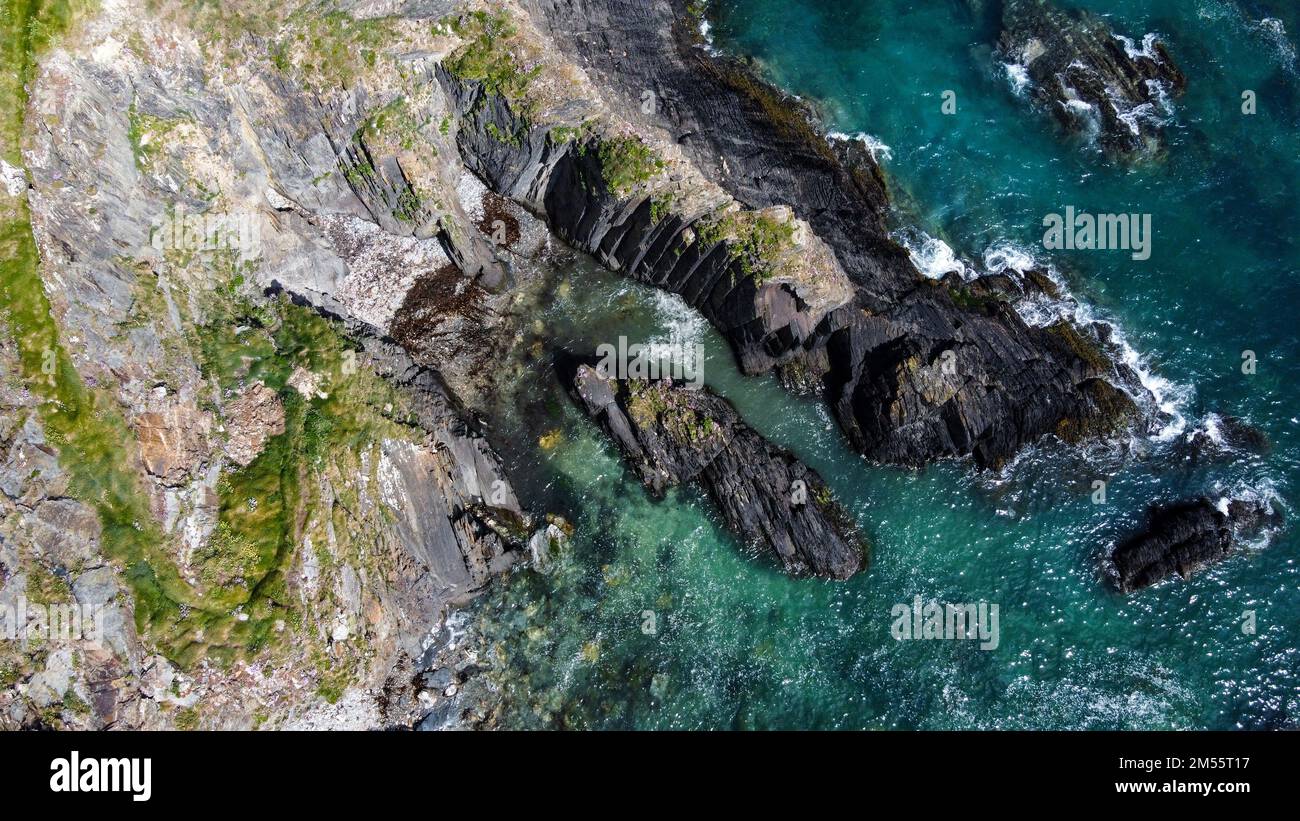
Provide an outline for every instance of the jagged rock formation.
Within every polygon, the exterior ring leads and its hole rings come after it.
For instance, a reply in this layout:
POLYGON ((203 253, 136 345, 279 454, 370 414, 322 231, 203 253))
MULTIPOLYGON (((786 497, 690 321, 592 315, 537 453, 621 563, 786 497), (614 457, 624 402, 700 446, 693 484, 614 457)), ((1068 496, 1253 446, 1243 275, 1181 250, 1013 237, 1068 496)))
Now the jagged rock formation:
POLYGON ((1130 593, 1149 586, 1175 573, 1185 580, 1196 572, 1225 558, 1232 552, 1235 541, 1258 530, 1276 517, 1266 503, 1252 500, 1226 499, 1218 504, 1208 498, 1151 507, 1148 523, 1142 531, 1117 547, 1111 556, 1116 583, 1121 592, 1130 593))
POLYGON ((619 271, 681 295, 726 334, 747 374, 778 368, 790 383, 821 388, 853 445, 873 460, 910 466, 970 454, 979 465, 996 466, 1045 434, 1072 440, 1114 432, 1137 416, 1123 376, 1085 329, 1030 327, 1003 299, 986 299, 923 277, 885 231, 888 198, 880 171, 865 150, 828 144, 804 106, 757 79, 747 67, 695 49, 693 22, 682 2, 583 1, 539 4, 539 19, 559 44, 597 78, 618 111, 643 118, 642 129, 667 136, 655 145, 673 146, 698 169, 707 169, 745 209, 747 225, 719 231, 716 204, 673 193, 686 185, 648 168, 644 185, 610 186, 619 165, 609 134, 583 124, 581 111, 543 126, 480 82, 438 72, 462 122, 456 141, 468 163, 497 191, 544 215, 557 233, 619 271), (794 275, 754 253, 753 214, 789 206, 808 247, 828 247, 830 252, 794 275), (652 114, 637 115, 646 90, 656 95, 652 114), (816 287, 846 278, 851 287, 816 287))
POLYGON ((1004 0, 1000 51, 1011 70, 1017 73, 1034 101, 1070 133, 1094 138, 1106 153, 1125 159, 1149 157, 1164 150, 1163 127, 1169 114, 1169 99, 1184 92, 1187 80, 1175 64, 1163 43, 1149 33, 1138 47, 1132 39, 1114 33, 1105 21, 1087 12, 1062 10, 1049 0, 1004 0))
POLYGON ((771 549, 788 573, 842 579, 866 566, 868 549, 848 513, 835 501, 821 477, 788 451, 774 445, 746 425, 732 405, 705 387, 694 388, 666 380, 612 379, 589 364, 563 361, 559 368, 577 403, 611 437, 647 489, 661 499, 667 488, 694 482, 706 491, 729 529, 744 541, 771 549))

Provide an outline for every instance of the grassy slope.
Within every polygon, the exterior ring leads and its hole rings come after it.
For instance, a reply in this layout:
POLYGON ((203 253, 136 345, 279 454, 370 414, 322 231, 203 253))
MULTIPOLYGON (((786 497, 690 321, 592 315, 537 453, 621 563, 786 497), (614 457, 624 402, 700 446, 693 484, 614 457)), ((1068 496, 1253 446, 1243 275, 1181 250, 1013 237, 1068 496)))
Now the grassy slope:
MULTIPOLYGON (((345 343, 330 324, 306 310, 286 305, 271 306, 277 316, 243 340, 235 338, 232 323, 219 321, 203 329, 191 347, 223 387, 236 387, 241 378, 260 378, 282 394, 286 408, 286 428, 251 465, 223 477, 218 532, 198 558, 200 577, 196 586, 181 578, 158 524, 152 518, 136 467, 135 438, 109 394, 88 390, 62 347, 41 279, 25 196, 0 195, 0 319, 18 343, 24 380, 39 400, 46 437, 59 449, 61 466, 71 475, 71 494, 95 509, 103 525, 102 551, 123 568, 135 599, 137 629, 171 659, 186 666, 205 656, 221 663, 259 652, 279 634, 278 621, 292 629, 300 619, 287 600, 284 576, 301 536, 314 486, 303 479, 330 466, 355 469, 357 453, 381 435, 401 435, 401 426, 384 419, 378 408, 400 403, 373 373, 344 371, 345 343), (285 384, 295 365, 336 374, 326 398, 304 399, 285 384), (248 363, 248 370, 237 378, 231 363, 248 363), (233 615, 239 607, 247 619, 233 615)), ((20 145, 27 100, 25 85, 32 79, 37 55, 90 5, 88 0, 3 0, 0 15, 3 62, 0 83, 0 154, 10 165, 21 167, 20 145)), ((248 308, 229 292, 229 321, 248 308)))
MULTIPOLYGON (((162 535, 152 518, 132 464, 135 456, 123 445, 135 440, 110 398, 87 389, 61 345, 39 272, 39 259, 32 233, 26 199, 5 197, 0 219, 0 301, 7 327, 18 345, 24 379, 31 392, 42 400, 40 412, 47 439, 59 449, 61 466, 71 475, 70 494, 96 509, 103 527, 102 542, 104 553, 123 565, 135 595, 137 627, 143 629, 179 616, 179 602, 187 598, 187 587, 162 550, 162 535)), ((67 27, 75 14, 88 8, 85 3, 62 0, 6 0, 0 26, 5 45, 0 116, 4 160, 21 167, 20 144, 27 100, 26 86, 34 74, 36 55, 67 27)))

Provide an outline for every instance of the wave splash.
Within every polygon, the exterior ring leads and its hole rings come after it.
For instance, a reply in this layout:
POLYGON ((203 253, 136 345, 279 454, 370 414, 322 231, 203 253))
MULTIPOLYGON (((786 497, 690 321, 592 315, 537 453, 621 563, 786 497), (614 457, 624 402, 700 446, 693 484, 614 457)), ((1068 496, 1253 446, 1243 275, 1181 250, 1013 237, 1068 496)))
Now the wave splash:
POLYGON ((826 136, 827 141, 857 141, 861 143, 876 161, 892 159, 892 149, 882 141, 871 135, 861 131, 851 134, 835 131, 831 131, 826 136))
POLYGON ((1148 404, 1161 425, 1150 437, 1157 442, 1172 442, 1187 430, 1188 422, 1184 410, 1196 394, 1192 386, 1176 383, 1156 373, 1148 362, 1128 340, 1120 326, 1111 318, 1099 315, 1096 309, 1074 297, 1058 271, 1050 265, 1041 263, 1030 251, 1013 243, 1001 242, 988 247, 983 256, 984 268, 991 274, 1015 273, 1018 280, 1031 270, 1043 273, 1051 280, 1060 295, 1055 297, 1037 292, 1017 300, 1014 307, 1023 320, 1031 326, 1045 327, 1060 321, 1067 321, 1081 328, 1098 328, 1107 345, 1113 349, 1121 366, 1131 372, 1150 396, 1149 400, 1140 395, 1132 397, 1141 405, 1148 404))
POLYGON ((972 279, 979 273, 959 257, 952 247, 942 240, 914 228, 907 228, 893 233, 892 238, 906 249, 912 263, 922 275, 930 279, 938 280, 951 273, 955 273, 965 281, 972 279))

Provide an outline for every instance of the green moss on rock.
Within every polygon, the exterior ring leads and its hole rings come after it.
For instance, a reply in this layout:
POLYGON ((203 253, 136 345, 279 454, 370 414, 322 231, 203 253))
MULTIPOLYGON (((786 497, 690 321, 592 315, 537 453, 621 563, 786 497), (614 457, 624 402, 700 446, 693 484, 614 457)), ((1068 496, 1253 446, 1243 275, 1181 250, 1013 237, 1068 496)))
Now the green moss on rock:
POLYGON ((629 136, 603 138, 599 140, 597 151, 606 188, 611 192, 621 197, 627 197, 638 187, 647 183, 666 168, 666 163, 647 145, 637 137, 629 136))
POLYGON ((535 112, 528 95, 530 85, 540 72, 540 67, 523 68, 508 46, 508 42, 518 31, 508 12, 503 10, 492 13, 480 10, 450 20, 452 31, 469 41, 443 64, 452 75, 462 79, 481 83, 487 92, 505 99, 517 113, 530 120, 535 112))
POLYGON ((705 246, 726 242, 729 257, 734 261, 741 275, 761 283, 779 275, 786 254, 792 249, 795 231, 793 222, 781 220, 766 212, 739 211, 729 212, 699 221, 694 227, 697 242, 705 246))
POLYGON ((1087 415, 1062 419, 1057 424, 1056 433, 1062 440, 1071 443, 1108 436, 1130 424, 1137 417, 1137 409, 1132 400, 1127 394, 1102 379, 1089 379, 1079 387, 1091 406, 1087 415))
POLYGON ((1065 343, 1068 349, 1098 373, 1108 373, 1111 369, 1111 361, 1096 343, 1080 334, 1073 324, 1065 320, 1061 320, 1047 327, 1047 331, 1065 343))

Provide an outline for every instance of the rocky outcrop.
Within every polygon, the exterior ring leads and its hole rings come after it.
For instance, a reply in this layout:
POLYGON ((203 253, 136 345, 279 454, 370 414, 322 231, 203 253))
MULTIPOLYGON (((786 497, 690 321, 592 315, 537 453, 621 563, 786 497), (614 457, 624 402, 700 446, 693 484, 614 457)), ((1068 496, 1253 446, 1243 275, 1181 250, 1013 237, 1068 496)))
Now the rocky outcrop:
POLYGON ((1175 573, 1185 580, 1201 569, 1218 562, 1230 555, 1237 540, 1258 532, 1277 517, 1267 503, 1255 500, 1223 499, 1218 503, 1206 498, 1155 506, 1149 512, 1148 522, 1142 531, 1117 547, 1111 555, 1113 574, 1120 592, 1130 593, 1149 586, 1175 573))
POLYGON ((619 187, 618 133, 582 124, 587 112, 560 112, 544 126, 481 82, 438 71, 460 121, 456 142, 471 167, 494 189, 544 214, 555 232, 618 271, 680 295, 723 332, 747 374, 777 369, 788 382, 822 391, 853 446, 875 461, 919 466, 940 458, 970 456, 981 466, 999 466, 1026 445, 1050 433, 1070 441, 1115 432, 1138 415, 1121 373, 1087 333, 1028 326, 1004 299, 982 297, 923 277, 886 232, 888 200, 882 175, 869 154, 858 146, 827 143, 807 107, 757 79, 749 68, 694 48, 693 20, 682 3, 620 0, 539 3, 538 23, 600 83, 610 105, 662 139, 650 142, 708 172, 741 208, 723 220, 715 202, 671 196, 679 163, 671 157, 646 171, 645 184, 619 187), (766 263, 747 227, 779 208, 790 208, 793 236, 807 230, 807 248, 825 246, 831 252, 794 276, 766 263), (812 299, 817 284, 844 278, 851 284, 841 298, 812 299), (648 89, 657 105, 640 105, 648 89))
MULTIPOLYGON (((169 396, 166 388, 159 386, 150 393, 146 410, 136 417, 134 426, 139 440, 141 460, 149 474, 168 484, 182 483, 188 476, 190 466, 202 460, 211 426, 211 417, 201 413, 193 402, 180 397, 169 396)), ((259 428, 254 432, 253 420, 242 420, 234 429, 230 440, 233 444, 238 436, 248 436, 250 449, 259 451, 269 427, 259 428), (261 442, 253 449, 251 439, 260 435, 261 442), (242 423, 246 421, 250 423, 247 428, 242 423)), ((251 456, 242 460, 237 456, 231 456, 238 464, 246 464, 251 460, 251 456)), ((280 413, 280 430, 283 431, 283 417, 280 413)))
POLYGON ((236 465, 245 466, 251 463, 262 450, 268 439, 284 432, 284 410, 277 394, 260 382, 254 382, 224 408, 229 432, 226 444, 227 454, 236 465))
POLYGON ((1016 84, 1069 133, 1096 139, 1101 148, 1110 155, 1125 159, 1149 157, 1164 151, 1164 127, 1171 113, 1169 100, 1185 91, 1186 79, 1155 34, 1147 34, 1140 43, 1114 32, 1104 20, 1086 12, 1061 9, 1049 0, 1004 0, 1000 51, 1016 84))
POLYGON ((1244 452, 1260 454, 1267 454, 1271 447, 1267 436, 1262 430, 1237 417, 1208 412, 1202 424, 1183 436, 1178 443, 1178 454, 1192 463, 1225 459, 1244 452))
POLYGON ((239 9, 221 11, 224 22, 159 18, 130 0, 98 9, 32 72, 19 185, 0 190, 0 207, 28 199, 40 266, 19 298, 49 297, 49 311, 3 311, 6 319, 47 324, 0 327, 0 603, 7 608, 23 597, 105 610, 107 641, 0 645, 0 727, 86 728, 312 726, 374 727, 413 723, 441 696, 421 692, 417 680, 448 613, 517 561, 530 536, 530 521, 464 397, 481 392, 512 335, 500 317, 514 295, 498 293, 511 263, 469 216, 482 188, 459 194, 465 170, 443 132, 445 101, 430 77, 432 62, 456 40, 429 23, 451 4, 423 4, 407 18, 363 19, 322 10, 264 28, 239 9), (30 375, 11 345, 33 338, 48 346, 59 373, 30 375), (244 227, 237 247, 210 247, 206 229, 235 222, 244 227), (388 337, 405 310, 408 335, 426 337, 414 359, 388 337), (439 311, 444 293, 472 292, 475 311, 439 311), (72 422, 49 409, 78 406, 72 422))
MULTIPOLYGON (((50 306, 11 315, 47 324, 5 329, 16 339, 47 342, 61 373, 48 387, 15 377, 33 356, 5 353, 0 439, 0 604, 31 592, 108 610, 108 646, 61 645, 1 658, 0 727, 378 726, 395 723, 455 724, 451 691, 473 679, 444 618, 532 545, 539 556, 556 535, 532 527, 474 413, 515 330, 510 312, 543 241, 522 209, 544 217, 559 236, 633 278, 679 294, 726 334, 745 373, 776 371, 792 385, 822 389, 853 444, 872 458, 906 465, 966 454, 994 466, 1040 436, 1103 436, 1134 415, 1119 373, 1086 328, 1026 326, 992 282, 927 281, 888 236, 885 178, 864 148, 825 141, 811 111, 735 64, 693 47, 694 20, 679 0, 541 0, 531 21, 516 2, 474 3, 476 15, 442 0, 401 5, 392 16, 370 3, 339 13, 200 7, 184 21, 144 14, 137 0, 107 4, 30 75, 21 172, 7 172, 4 205, 27 200, 41 267, 23 296, 45 295, 50 306), (233 219, 255 227, 256 247, 208 248, 203 228, 233 219), (490 50, 535 22, 555 39, 520 34, 507 61, 490 50), (93 463, 68 447, 95 446, 93 463)), ((789 571, 844 578, 867 560, 852 523, 814 472, 749 429, 723 399, 668 388, 591 383, 587 395, 627 447, 652 491, 672 482, 700 482, 738 535, 773 549, 789 571)))
POLYGON ((868 549, 849 514, 837 503, 822 478, 788 451, 774 445, 746 425, 731 404, 704 387, 695 388, 668 380, 612 379, 592 365, 561 362, 561 374, 581 408, 602 426, 651 495, 661 498, 668 488, 695 482, 706 491, 727 526, 740 540, 771 550, 788 573, 844 579, 866 566, 868 549))

